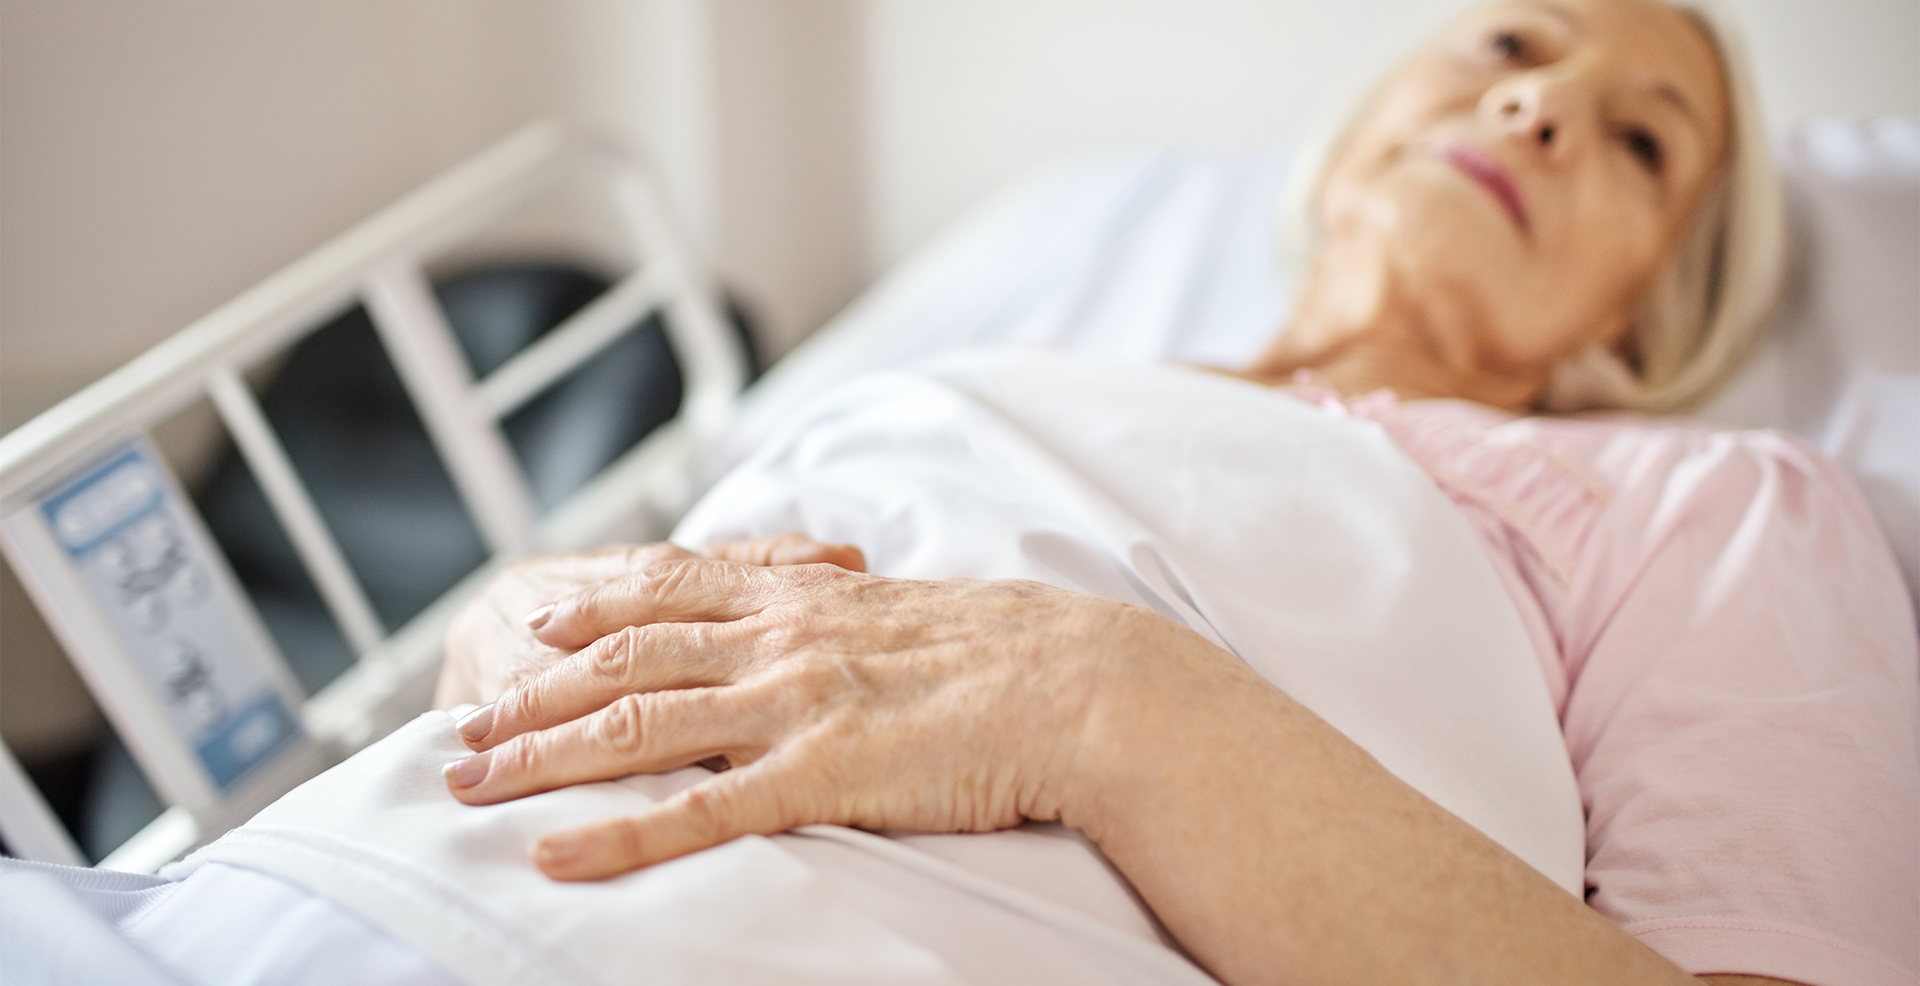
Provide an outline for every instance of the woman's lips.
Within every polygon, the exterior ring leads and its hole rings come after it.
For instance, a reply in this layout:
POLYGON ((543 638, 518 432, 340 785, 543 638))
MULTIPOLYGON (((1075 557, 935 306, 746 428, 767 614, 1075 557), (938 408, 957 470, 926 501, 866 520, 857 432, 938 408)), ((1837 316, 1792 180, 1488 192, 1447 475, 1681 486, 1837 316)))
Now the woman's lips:
POLYGON ((1441 149, 1440 156, 1488 190, 1505 209, 1523 232, 1530 230, 1526 210, 1517 190, 1503 168, 1490 157, 1475 149, 1458 145, 1450 145, 1441 149))

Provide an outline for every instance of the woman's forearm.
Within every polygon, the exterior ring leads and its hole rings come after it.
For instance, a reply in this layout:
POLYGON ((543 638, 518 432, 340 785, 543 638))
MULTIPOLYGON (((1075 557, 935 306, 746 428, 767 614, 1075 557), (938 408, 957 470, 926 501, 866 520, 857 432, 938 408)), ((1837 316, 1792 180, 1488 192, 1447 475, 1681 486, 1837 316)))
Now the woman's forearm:
POLYGON ((680 556, 534 611, 536 638, 566 656, 521 679, 459 727, 476 754, 446 768, 455 797, 480 805, 579 782, 664 770, 723 755, 734 766, 640 814, 546 835, 534 851, 539 866, 560 879, 598 879, 731 840, 817 822, 940 831, 979 831, 1056 817, 1089 833, 1190 953, 1227 982, 1685 983, 1688 977, 1497 845, 1404 784, 1338 732, 1237 659, 1183 626, 1147 610, 1028 582, 888 581, 832 567, 758 568, 680 556))
POLYGON ((1227 983, 1690 983, 1691 978, 1486 837, 1408 786, 1323 720, 1262 680, 1186 682, 1199 690, 1178 700, 1206 708, 1206 715, 1167 716, 1163 709, 1184 684, 1162 680, 1110 695, 1088 726, 1089 754, 1077 767, 1083 781, 1064 805, 1064 820, 1086 831, 1128 877, 1179 942, 1227 983))

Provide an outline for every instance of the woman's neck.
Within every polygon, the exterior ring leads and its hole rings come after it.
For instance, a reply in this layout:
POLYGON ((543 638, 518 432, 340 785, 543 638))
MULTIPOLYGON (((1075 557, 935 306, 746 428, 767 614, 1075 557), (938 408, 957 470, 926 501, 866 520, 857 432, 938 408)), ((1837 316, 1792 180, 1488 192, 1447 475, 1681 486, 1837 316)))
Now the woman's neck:
POLYGON ((1404 348, 1369 337, 1358 338, 1347 344, 1318 350, 1284 345, 1284 341, 1295 332, 1297 325, 1290 326, 1277 343, 1239 375, 1268 385, 1288 384, 1299 370, 1311 370, 1345 396, 1359 396, 1386 388, 1403 400, 1439 398, 1463 399, 1503 409, 1523 412, 1531 409, 1540 390, 1541 381, 1469 370, 1464 371, 1433 361, 1409 359, 1404 348))
POLYGON ((1385 271, 1362 269, 1337 272, 1328 264, 1318 264, 1301 295, 1299 304, 1282 334, 1238 375, 1267 384, 1285 384, 1301 369, 1313 370, 1344 395, 1355 396, 1387 388, 1403 399, 1456 398, 1519 412, 1530 408, 1548 380, 1546 368, 1492 369, 1485 367, 1474 350, 1473 311, 1435 298, 1410 298, 1385 271))

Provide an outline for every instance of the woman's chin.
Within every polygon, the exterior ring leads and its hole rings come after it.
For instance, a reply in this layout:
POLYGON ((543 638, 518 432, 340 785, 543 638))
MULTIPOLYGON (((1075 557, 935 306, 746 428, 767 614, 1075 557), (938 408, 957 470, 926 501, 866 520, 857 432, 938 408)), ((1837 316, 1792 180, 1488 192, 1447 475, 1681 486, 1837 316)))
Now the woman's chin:
POLYGON ((1455 267, 1463 263, 1482 264, 1495 271, 1512 272, 1516 263, 1524 263, 1532 252, 1525 234, 1511 214, 1485 190, 1441 161, 1418 161, 1401 166, 1370 189, 1328 190, 1328 228, 1330 237, 1367 227, 1370 237, 1401 245, 1396 252, 1445 258, 1455 267))
POLYGON ((1524 286, 1536 266, 1535 257, 1505 211, 1480 192, 1478 199, 1423 182, 1397 188, 1376 208, 1367 210, 1376 225, 1369 236, 1390 259, 1388 265, 1438 299, 1455 298, 1462 291, 1487 295, 1477 300, 1484 302, 1503 296, 1528 293, 1524 286))

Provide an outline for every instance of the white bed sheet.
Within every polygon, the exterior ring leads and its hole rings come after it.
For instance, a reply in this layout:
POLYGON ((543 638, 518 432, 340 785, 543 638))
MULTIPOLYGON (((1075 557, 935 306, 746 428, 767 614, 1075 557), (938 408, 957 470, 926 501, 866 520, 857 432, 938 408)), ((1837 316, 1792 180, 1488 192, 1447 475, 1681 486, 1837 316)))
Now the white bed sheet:
POLYGON ((1583 887, 1585 831, 1578 793, 1537 658, 1509 597, 1465 519, 1425 473, 1373 422, 1333 415, 1269 387, 1156 362, 1002 346, 965 351, 863 378, 810 403, 757 453, 712 489, 676 530, 676 541, 698 543, 800 531, 826 542, 859 544, 875 574, 907 578, 1023 578, 1137 604, 1182 623, 1242 660, 1360 744, 1386 767, 1577 895, 1583 887))
MULTIPOLYGON (((1380 428, 1242 381, 1153 363, 1024 350, 954 356, 921 370, 878 373, 813 401, 771 443, 712 490, 679 531, 688 540, 794 530, 861 543, 881 575, 1026 577, 1153 607, 1228 649, 1352 737, 1394 772, 1578 895, 1584 860, 1584 818, 1549 696, 1515 609, 1463 517, 1380 428)), ((253 868, 327 896, 474 984, 588 981, 1200 984, 1205 975, 1161 939, 1151 915, 1095 850, 1057 825, 975 835, 873 834, 818 825, 771 838, 751 838, 601 884, 552 884, 526 862, 525 849, 539 833, 644 806, 706 775, 699 769, 565 789, 482 809, 455 803, 440 780, 438 767, 464 753, 445 713, 431 713, 316 779, 163 876, 189 876, 210 863, 253 868)))
MULTIPOLYGON (((1014 190, 902 265, 863 300, 775 369, 748 397, 733 431, 706 461, 709 483, 793 419, 801 404, 842 380, 969 345, 1010 342, 1122 356, 1230 364, 1247 358, 1282 324, 1288 306, 1272 231, 1287 159, 1277 155, 1115 155, 1059 169, 1014 190)), ((1912 586, 1920 583, 1920 280, 1920 127, 1913 120, 1822 124, 1802 128, 1783 145, 1783 162, 1794 191, 1801 261, 1784 319, 1754 362, 1704 416, 1731 425, 1785 427, 1812 438, 1855 471, 1889 534, 1912 586)), ((1037 826, 984 840, 911 835, 895 843, 946 869, 955 899, 1002 892, 999 906, 1080 913, 1076 934, 1133 942, 1113 954, 1151 945, 1151 929, 1125 895, 1091 903, 1080 891, 1104 877, 1084 868, 1086 852, 1061 833, 1037 826)), ((799 838, 799 859, 844 874, 833 892, 882 911, 899 865, 854 842, 799 838)), ((896 926, 876 955, 899 959, 907 980, 942 981, 955 969, 976 982, 999 978, 991 962, 926 962, 913 937, 939 936, 941 922, 922 914, 920 930, 896 926)), ((394 738, 428 750, 451 742, 442 723, 394 738)), ((682 534, 722 533, 724 525, 694 516, 682 534)), ((1174 601, 1151 591, 1142 600, 1180 610, 1174 601)), ((418 762, 428 782, 419 791, 431 793, 432 763, 418 762)))

